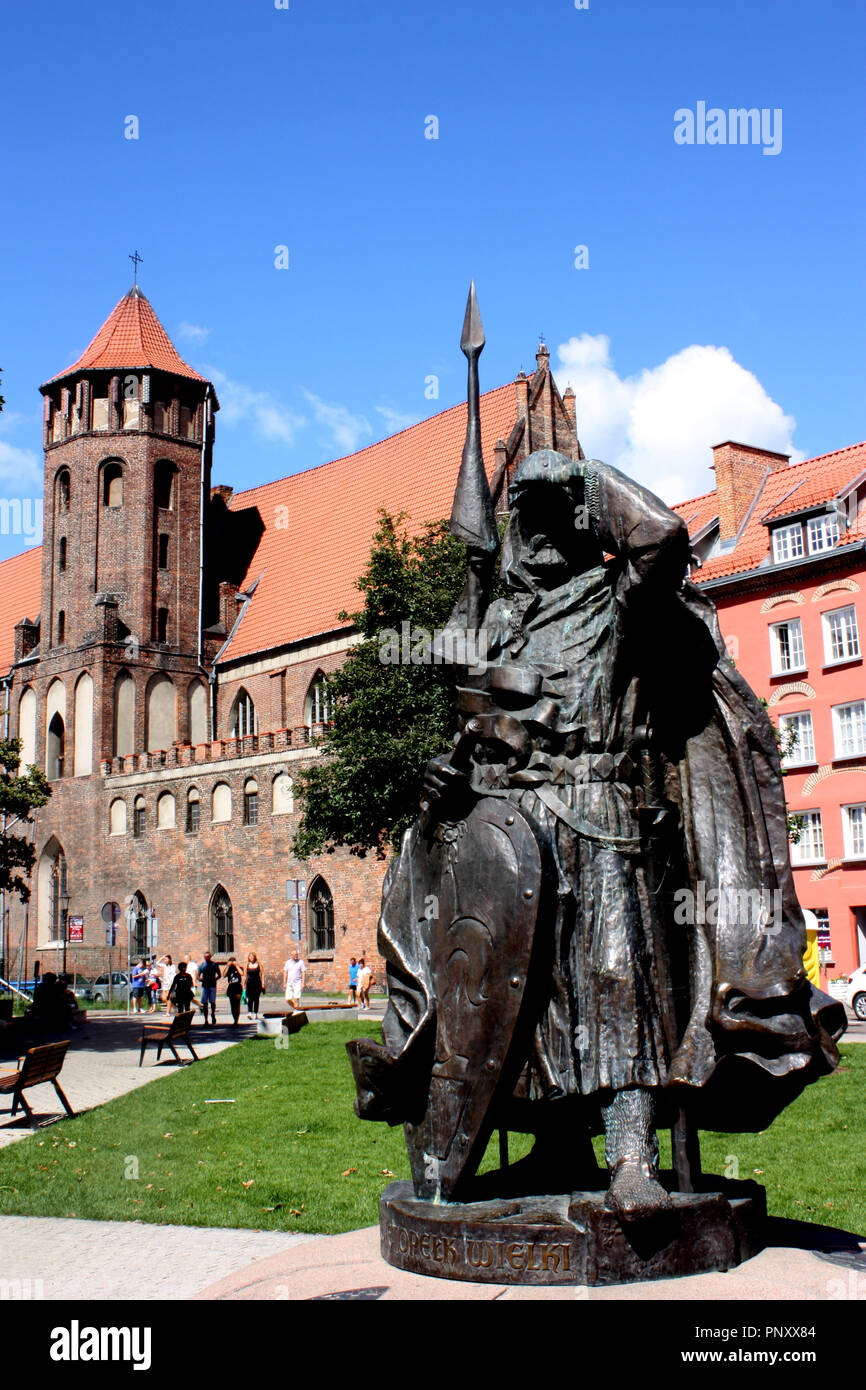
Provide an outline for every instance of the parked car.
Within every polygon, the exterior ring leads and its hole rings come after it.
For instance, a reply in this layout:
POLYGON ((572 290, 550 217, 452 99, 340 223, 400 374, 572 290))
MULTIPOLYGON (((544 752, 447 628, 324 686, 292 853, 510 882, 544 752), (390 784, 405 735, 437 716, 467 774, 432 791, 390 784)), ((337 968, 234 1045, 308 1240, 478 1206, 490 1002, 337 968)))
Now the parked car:
POLYGON ((93 986, 91 980, 81 975, 77 975, 74 982, 73 991, 77 999, 89 1000, 93 998, 93 986))
POLYGON ((866 966, 861 966, 851 977, 847 985, 845 1001, 859 1020, 866 1021, 866 966))
MULTIPOLYGON (((129 997, 130 979, 126 972, 111 972, 111 999, 126 1003, 129 997)), ((92 986, 92 996, 93 1001, 109 1000, 109 977, 106 973, 97 977, 92 986)))

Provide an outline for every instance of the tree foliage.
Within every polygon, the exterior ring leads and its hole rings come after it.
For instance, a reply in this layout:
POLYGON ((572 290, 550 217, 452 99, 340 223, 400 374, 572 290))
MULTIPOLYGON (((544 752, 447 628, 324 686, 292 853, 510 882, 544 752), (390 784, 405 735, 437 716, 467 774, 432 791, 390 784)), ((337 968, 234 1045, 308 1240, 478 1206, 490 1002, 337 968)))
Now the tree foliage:
POLYGON ((19 767, 21 742, 18 738, 4 741, 0 739, 0 889, 16 894, 23 903, 29 901, 30 891, 27 881, 35 859, 35 850, 26 831, 33 821, 32 812, 47 803, 52 792, 44 773, 32 765, 22 773, 19 767))
POLYGON ((449 666, 418 662, 389 663, 380 658, 391 633, 402 643, 421 628, 431 633, 445 625, 466 579, 466 547, 451 535, 446 521, 427 524, 420 536, 409 535, 403 514, 395 518, 382 510, 366 571, 356 583, 365 600, 361 611, 339 616, 354 623, 363 639, 351 649, 342 667, 327 679, 332 721, 320 743, 322 758, 298 776, 303 817, 292 848, 301 859, 343 845, 361 857, 372 849, 382 858, 416 816, 424 771, 429 758, 448 749, 454 727, 452 692, 455 672, 449 666))

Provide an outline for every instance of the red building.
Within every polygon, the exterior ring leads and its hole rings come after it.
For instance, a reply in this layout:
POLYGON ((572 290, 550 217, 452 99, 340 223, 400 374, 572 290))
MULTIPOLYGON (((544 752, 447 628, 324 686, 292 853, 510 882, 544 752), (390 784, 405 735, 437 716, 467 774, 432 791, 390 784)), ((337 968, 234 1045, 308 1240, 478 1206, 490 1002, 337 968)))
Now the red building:
POLYGON ((866 680, 863 657, 866 640, 866 442, 791 466, 787 456, 728 441, 713 448, 716 489, 674 508, 687 522, 697 563, 691 575, 716 603, 723 635, 736 666, 765 702, 780 733, 789 813, 794 827, 790 854, 800 903, 818 917, 823 979, 849 972, 866 961, 866 680))

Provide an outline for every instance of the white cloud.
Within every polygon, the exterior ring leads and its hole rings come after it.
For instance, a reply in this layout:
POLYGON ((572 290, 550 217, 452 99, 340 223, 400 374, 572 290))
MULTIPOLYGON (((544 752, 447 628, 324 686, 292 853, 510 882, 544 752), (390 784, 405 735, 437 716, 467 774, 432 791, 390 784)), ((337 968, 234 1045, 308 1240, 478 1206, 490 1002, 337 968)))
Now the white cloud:
POLYGON ((416 414, 405 414, 386 406, 377 406, 375 408, 385 421, 389 434, 396 433, 417 424, 422 417, 416 414))
POLYGON ((302 387, 303 394, 311 406, 316 420, 327 428, 337 447, 345 454, 354 452, 362 442, 372 439, 373 431, 366 417, 353 415, 347 408, 338 404, 328 403, 302 387))
POLYGON ((14 482, 19 489, 23 486, 29 487, 31 492, 35 489, 36 494, 41 496, 43 481, 43 469, 42 460, 31 450, 17 447, 8 443, 4 440, 0 440, 0 482, 14 482))
POLYGON ((211 332, 210 328, 189 323, 184 321, 178 327, 177 333, 180 338, 190 341, 196 344, 200 344, 205 341, 211 332))
POLYGON ((755 375, 737 363, 726 347, 692 345, 632 377, 620 378, 612 364, 608 336, 583 334, 558 346, 560 366, 553 369, 561 391, 571 384, 576 396, 578 432, 585 452, 616 466, 672 504, 713 488, 711 445, 728 439, 791 454, 795 463, 805 456, 791 444, 796 421, 771 399, 755 375))
POLYGON ((225 373, 213 368, 202 368, 216 387, 220 404, 220 423, 228 426, 250 421, 262 437, 269 440, 277 440, 288 445, 294 444, 296 432, 307 424, 305 418, 293 412, 267 392, 256 390, 242 383, 229 379, 225 373))

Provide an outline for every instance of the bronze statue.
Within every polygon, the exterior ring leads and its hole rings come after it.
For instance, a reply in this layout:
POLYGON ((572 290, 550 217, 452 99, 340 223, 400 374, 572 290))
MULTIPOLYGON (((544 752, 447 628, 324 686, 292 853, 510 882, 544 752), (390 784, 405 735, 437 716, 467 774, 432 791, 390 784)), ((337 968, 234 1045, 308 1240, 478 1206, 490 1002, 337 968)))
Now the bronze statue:
MULTIPOLYGON (((701 1179, 696 1130, 761 1129, 812 1080, 836 1066, 845 1010, 809 985, 803 966, 805 930, 790 871, 782 778, 773 728, 762 706, 728 659, 711 602, 688 580, 689 540, 684 522, 647 490, 602 462, 541 450, 522 460, 513 479, 500 561, 507 595, 489 603, 498 540, 478 432, 478 356, 484 341, 472 287, 461 344, 469 359, 469 426, 451 526, 468 544, 467 584, 450 622, 450 637, 484 637, 485 661, 458 669, 456 745, 428 766, 422 809, 385 881, 379 939, 390 977, 384 1048, 366 1039, 350 1044, 361 1117, 405 1124, 417 1202, 475 1205, 522 1197, 599 1192, 594 1219, 615 1223, 636 1248, 647 1230, 667 1228, 651 1248, 662 1249, 688 1193, 720 1193, 719 1179, 701 1179), (530 1131, 537 1139, 529 1159, 478 1179, 475 1172, 494 1129, 530 1131), (656 1129, 671 1127, 677 1181, 660 1179, 656 1129), (603 1130, 608 1183, 598 1171, 589 1137, 603 1130)), ((737 1262, 728 1251, 699 1257, 699 1269, 737 1262)), ((594 1278, 617 1278, 615 1260, 594 1278)), ((684 1272, 676 1260, 660 1272, 684 1272)))

